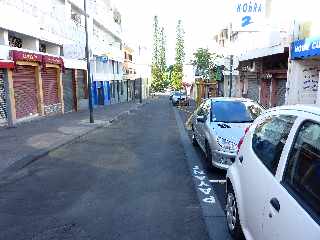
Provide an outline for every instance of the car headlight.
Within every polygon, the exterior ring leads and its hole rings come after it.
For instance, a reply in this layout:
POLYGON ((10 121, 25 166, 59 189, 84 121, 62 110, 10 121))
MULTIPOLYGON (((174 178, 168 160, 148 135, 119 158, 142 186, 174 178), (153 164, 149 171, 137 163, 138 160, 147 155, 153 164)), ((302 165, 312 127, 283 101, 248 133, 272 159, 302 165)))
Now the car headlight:
POLYGON ((230 151, 235 151, 237 148, 237 144, 233 142, 228 140, 221 137, 217 137, 217 141, 220 146, 224 149, 230 151))

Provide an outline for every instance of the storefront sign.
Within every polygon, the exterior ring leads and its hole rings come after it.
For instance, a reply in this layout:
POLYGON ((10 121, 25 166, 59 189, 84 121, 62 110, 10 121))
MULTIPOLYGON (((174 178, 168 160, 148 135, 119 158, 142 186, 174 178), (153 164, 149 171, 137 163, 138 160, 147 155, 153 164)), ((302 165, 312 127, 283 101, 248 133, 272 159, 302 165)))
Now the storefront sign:
POLYGON ((22 51, 12 50, 10 53, 13 61, 15 62, 18 61, 23 61, 38 62, 42 62, 42 55, 33 53, 24 52, 22 51))
POLYGON ((320 37, 316 38, 306 38, 302 40, 298 40, 293 42, 291 45, 291 59, 297 59, 306 58, 314 56, 320 56, 320 37))
POLYGON ((244 0, 234 0, 232 12, 233 17, 232 26, 232 30, 235 31, 257 31, 261 30, 261 23, 265 19, 266 15, 266 1, 268 0, 250 0, 252 1, 244 0))
POLYGON ((62 58, 60 57, 51 56, 33 53, 26 52, 14 50, 13 49, 10 53, 10 55, 15 64, 16 61, 22 61, 37 62, 43 65, 43 68, 45 68, 45 65, 48 64, 53 64, 61 66, 61 70, 64 71, 64 62, 62 58))

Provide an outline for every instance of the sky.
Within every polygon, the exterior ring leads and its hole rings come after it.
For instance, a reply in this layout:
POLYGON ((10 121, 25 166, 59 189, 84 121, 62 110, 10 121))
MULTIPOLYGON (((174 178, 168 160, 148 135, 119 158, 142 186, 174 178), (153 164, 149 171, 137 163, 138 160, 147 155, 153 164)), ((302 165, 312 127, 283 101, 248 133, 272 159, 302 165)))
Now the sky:
MULTIPOLYGON (((192 56, 192 53, 199 47, 209 47, 213 42, 213 37, 218 31, 226 26, 231 20, 231 4, 236 0, 113 0, 113 2, 119 9, 122 15, 122 24, 124 35, 124 41, 132 45, 140 44, 148 47, 152 50, 152 32, 153 16, 158 15, 160 25, 164 27, 167 38, 167 60, 170 65, 174 62, 176 30, 177 20, 181 19, 185 30, 185 40, 186 58, 187 62, 192 56)), ((272 18, 275 23, 284 21, 301 16, 307 18, 312 15, 318 16, 319 0, 304 0, 302 5, 300 1, 294 0, 272 0, 272 18)))
POLYGON ((187 53, 187 57, 192 54, 193 50, 199 47, 207 46, 213 38, 213 33, 223 26, 222 19, 226 19, 226 15, 220 14, 224 4, 220 4, 225 0, 199 0, 195 1, 181 0, 115 0, 117 1, 116 5, 122 13, 123 32, 125 33, 125 41, 132 44, 141 44, 151 48, 152 44, 152 34, 153 16, 158 15, 160 25, 164 27, 167 38, 167 57, 169 63, 173 63, 174 59, 175 47, 176 29, 177 21, 181 18, 185 32, 185 48, 187 53), (220 24, 214 19, 217 19, 220 18, 220 24))

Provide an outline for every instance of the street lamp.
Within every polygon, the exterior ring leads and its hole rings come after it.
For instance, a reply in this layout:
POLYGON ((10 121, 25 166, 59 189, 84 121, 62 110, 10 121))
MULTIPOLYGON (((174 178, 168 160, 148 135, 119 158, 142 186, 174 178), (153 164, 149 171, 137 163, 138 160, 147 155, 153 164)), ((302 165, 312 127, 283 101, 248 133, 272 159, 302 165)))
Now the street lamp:
POLYGON ((84 0, 85 21, 85 25, 86 43, 85 52, 87 63, 87 67, 88 85, 88 91, 89 105, 90 123, 94 123, 93 110, 92 96, 91 85, 91 75, 90 58, 88 40, 88 17, 86 5, 86 0, 84 0))

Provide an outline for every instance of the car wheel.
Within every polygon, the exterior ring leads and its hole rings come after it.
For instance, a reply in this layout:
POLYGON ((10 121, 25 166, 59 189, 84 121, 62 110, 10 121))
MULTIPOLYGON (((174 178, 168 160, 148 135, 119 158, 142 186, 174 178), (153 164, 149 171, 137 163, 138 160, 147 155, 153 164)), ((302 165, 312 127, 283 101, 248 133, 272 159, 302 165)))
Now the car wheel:
POLYGON ((208 163, 212 164, 212 154, 210 146, 208 142, 206 140, 205 144, 205 148, 206 152, 205 151, 206 157, 206 159, 208 163))
POLYGON ((243 239, 243 235, 240 223, 236 198, 232 186, 228 187, 227 186, 226 205, 226 217, 227 227, 230 233, 234 239, 238 240, 243 239))

